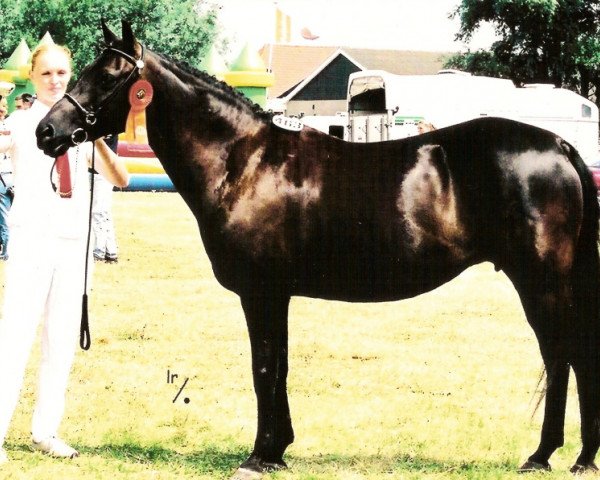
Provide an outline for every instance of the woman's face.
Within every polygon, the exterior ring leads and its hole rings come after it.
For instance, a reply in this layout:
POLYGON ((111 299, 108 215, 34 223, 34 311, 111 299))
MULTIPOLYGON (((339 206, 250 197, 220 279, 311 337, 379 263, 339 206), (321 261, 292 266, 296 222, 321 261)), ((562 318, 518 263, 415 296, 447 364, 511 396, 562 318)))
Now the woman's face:
POLYGON ((51 49, 44 52, 40 53, 32 70, 31 75, 31 80, 36 90, 37 100, 51 107, 64 96, 71 74, 70 60, 64 52, 58 49, 51 49))

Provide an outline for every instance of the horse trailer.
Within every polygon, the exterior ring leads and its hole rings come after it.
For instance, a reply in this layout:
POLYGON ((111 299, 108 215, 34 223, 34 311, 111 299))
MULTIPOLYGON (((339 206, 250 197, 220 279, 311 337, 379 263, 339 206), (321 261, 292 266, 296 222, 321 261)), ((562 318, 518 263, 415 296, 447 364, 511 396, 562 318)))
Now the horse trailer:
POLYGON ((571 91, 544 84, 533 84, 518 88, 511 80, 479 76, 453 70, 443 70, 435 75, 396 75, 380 70, 367 70, 351 74, 348 83, 348 128, 345 139, 354 142, 371 142, 403 138, 418 134, 417 125, 421 120, 431 124, 437 129, 480 117, 491 116, 509 118, 546 129, 564 138, 577 148, 586 163, 591 163, 598 159, 598 129, 599 115, 598 108, 594 103, 571 91))

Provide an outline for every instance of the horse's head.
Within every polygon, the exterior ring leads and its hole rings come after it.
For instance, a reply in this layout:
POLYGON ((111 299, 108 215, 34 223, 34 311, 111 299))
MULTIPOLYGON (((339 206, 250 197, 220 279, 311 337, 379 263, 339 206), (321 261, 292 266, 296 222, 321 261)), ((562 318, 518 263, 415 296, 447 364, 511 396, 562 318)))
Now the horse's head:
POLYGON ((47 155, 55 157, 65 152, 69 147, 88 140, 94 140, 110 133, 117 133, 124 130, 129 108, 128 97, 130 86, 141 74, 144 66, 142 45, 136 41, 129 23, 122 20, 122 39, 118 38, 106 25, 103 20, 102 26, 106 48, 97 59, 83 70, 78 81, 65 97, 56 103, 38 126, 36 132, 38 145, 47 155))

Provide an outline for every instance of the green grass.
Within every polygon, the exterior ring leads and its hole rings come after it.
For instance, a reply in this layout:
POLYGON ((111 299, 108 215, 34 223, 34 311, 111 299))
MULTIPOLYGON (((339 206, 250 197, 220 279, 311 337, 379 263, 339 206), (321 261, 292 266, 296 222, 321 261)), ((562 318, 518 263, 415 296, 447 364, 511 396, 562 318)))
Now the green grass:
MULTIPOLYGON (((516 294, 506 277, 486 264, 471 269, 440 289, 409 301, 366 305, 294 298, 290 310, 290 357, 289 396, 296 437, 286 454, 289 470, 269 475, 273 479, 523 479, 514 471, 537 446, 542 412, 533 413, 541 361, 534 337, 526 322, 516 294)), ((92 349, 77 354, 69 388, 67 410, 60 434, 81 450, 82 456, 72 461, 53 460, 29 450, 29 433, 38 351, 36 343, 21 399, 7 439, 7 449, 12 461, 0 470, 1 479, 227 479, 250 452, 255 433, 256 411, 250 368, 249 343, 238 298, 215 281, 192 215, 177 194, 115 193, 114 206, 121 253, 118 265, 96 264, 90 303, 92 349), (189 381, 176 403, 172 401, 186 377, 189 381), (180 376, 167 384, 167 370, 180 376)), ((552 457, 555 473, 525 478, 571 478, 567 471, 580 449, 576 394, 570 387, 566 445, 552 457)))

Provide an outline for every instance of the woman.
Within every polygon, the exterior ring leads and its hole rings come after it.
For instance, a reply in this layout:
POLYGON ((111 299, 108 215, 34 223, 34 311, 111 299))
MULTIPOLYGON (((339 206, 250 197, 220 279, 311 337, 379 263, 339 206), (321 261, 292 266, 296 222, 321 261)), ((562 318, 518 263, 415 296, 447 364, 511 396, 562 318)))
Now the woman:
MULTIPOLYGON (((15 198, 9 217, 11 232, 11 253, 7 262, 3 313, 0 325, 0 446, 2 446, 19 396, 26 364, 40 318, 43 322, 38 390, 32 422, 32 441, 35 449, 54 456, 72 458, 78 455, 77 451, 58 438, 57 432, 64 410, 64 398, 78 333, 84 284, 85 260, 90 193, 88 170, 92 149, 91 142, 69 149, 67 162, 71 170, 63 169, 59 179, 53 166, 54 159, 46 156, 36 146, 35 130, 38 123, 64 94, 71 75, 71 56, 67 48, 52 44, 39 46, 33 53, 31 79, 36 91, 36 100, 30 109, 15 112, 8 118, 6 135, 0 135, 0 153, 9 152, 13 163, 15 198), (71 181, 64 191, 65 183, 69 176, 71 181)), ((124 166, 102 140, 97 140, 95 168, 115 185, 123 187, 128 184, 128 175, 124 166)), ((0 460, 7 460, 6 452, 0 447, 0 460)))

